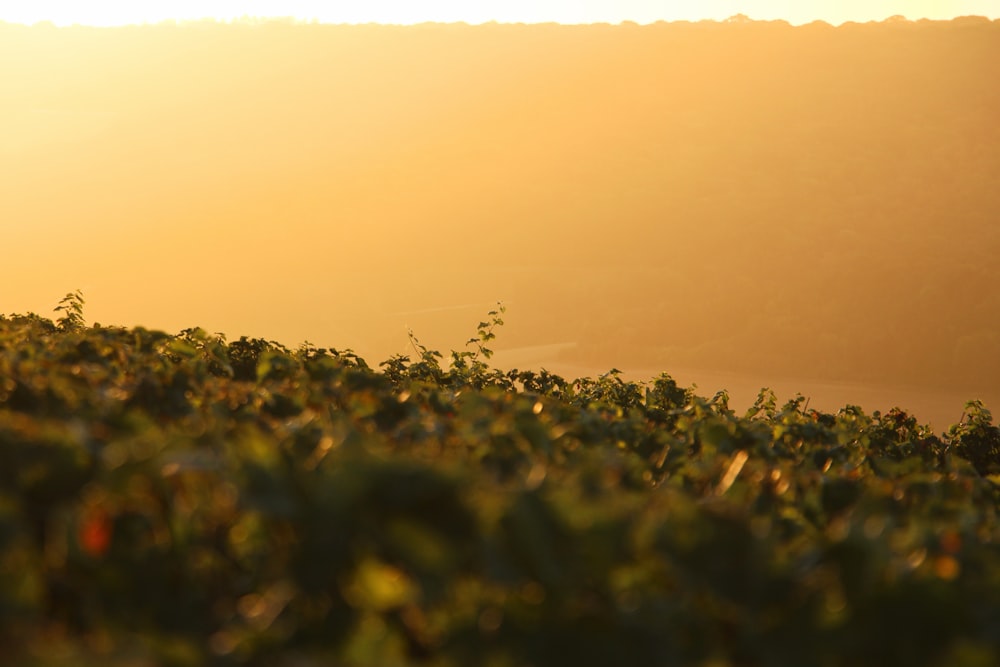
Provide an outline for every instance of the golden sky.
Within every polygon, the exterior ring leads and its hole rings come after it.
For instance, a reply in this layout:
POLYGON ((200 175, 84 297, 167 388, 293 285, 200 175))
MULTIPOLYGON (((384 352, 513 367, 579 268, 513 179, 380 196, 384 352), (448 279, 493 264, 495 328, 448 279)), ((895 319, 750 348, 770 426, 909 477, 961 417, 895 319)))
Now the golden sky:
POLYGON ((178 19, 216 18, 226 20, 248 17, 291 16, 305 20, 314 19, 331 23, 365 23, 369 22, 406 24, 430 21, 480 23, 492 21, 508 22, 617 23, 628 20, 644 23, 666 20, 722 19, 740 13, 755 19, 784 19, 796 24, 819 20, 837 24, 847 21, 879 20, 899 14, 914 20, 922 18, 948 19, 967 14, 1000 18, 1000 5, 994 0, 816 0, 809 2, 786 0, 704 0, 697 2, 686 0, 434 0, 368 0, 364 2, 328 2, 317 0, 179 0, 126 3, 114 0, 84 2, 63 0, 34 0, 30 2, 10 3, 0 9, 0 20, 23 23, 51 21, 57 24, 116 25, 178 19))

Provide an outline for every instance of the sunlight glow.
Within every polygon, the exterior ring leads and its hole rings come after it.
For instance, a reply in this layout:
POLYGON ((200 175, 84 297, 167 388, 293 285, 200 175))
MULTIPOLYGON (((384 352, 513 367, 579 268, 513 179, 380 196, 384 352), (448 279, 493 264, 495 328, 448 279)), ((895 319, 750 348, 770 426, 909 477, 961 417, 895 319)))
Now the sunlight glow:
POLYGON ((410 0, 369 0, 363 3, 327 2, 316 0, 180 0, 131 3, 103 0, 83 3, 63 0, 36 0, 30 3, 12 3, 0 9, 0 20, 26 24, 48 21, 60 26, 76 24, 99 26, 151 23, 172 20, 194 20, 210 18, 227 21, 258 17, 289 17, 304 21, 317 20, 324 23, 371 23, 410 24, 425 22, 464 22, 469 23, 500 22, 619 23, 625 21, 651 23, 660 20, 720 20, 740 13, 759 20, 783 19, 797 25, 819 19, 836 24, 851 21, 881 20, 893 15, 940 20, 966 15, 1000 17, 996 0, 827 0, 805 3, 788 0, 708 0, 696 3, 679 0, 483 0, 476 2, 452 0, 429 0, 417 3, 410 0))

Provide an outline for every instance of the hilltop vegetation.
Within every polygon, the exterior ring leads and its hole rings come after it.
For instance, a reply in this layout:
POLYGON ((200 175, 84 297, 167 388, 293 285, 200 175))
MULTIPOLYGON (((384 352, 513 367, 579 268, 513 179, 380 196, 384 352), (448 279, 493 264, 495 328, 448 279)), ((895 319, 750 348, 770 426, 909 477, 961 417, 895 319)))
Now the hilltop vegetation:
POLYGON ((489 366, 490 346, 504 311, 493 311, 466 347, 447 358, 413 340, 414 358, 396 355, 374 369, 353 353, 308 345, 292 350, 260 338, 231 340, 191 328, 176 335, 140 328, 86 326, 79 293, 65 298, 57 322, 34 315, 0 317, 0 651, 18 665, 481 665, 987 666, 1000 659, 1000 432, 983 404, 971 402, 962 421, 938 436, 901 410, 871 414, 851 405, 834 414, 813 411, 799 398, 781 404, 765 390, 746 415, 729 410, 726 394, 703 398, 664 375, 645 385, 623 381, 616 372, 571 381, 545 372, 502 371, 489 366))

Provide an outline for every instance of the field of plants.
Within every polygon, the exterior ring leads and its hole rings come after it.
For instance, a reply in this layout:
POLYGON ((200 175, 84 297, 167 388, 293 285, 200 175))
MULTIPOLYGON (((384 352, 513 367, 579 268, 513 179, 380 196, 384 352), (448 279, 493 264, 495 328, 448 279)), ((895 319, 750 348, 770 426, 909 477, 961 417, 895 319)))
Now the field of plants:
POLYGON ((32 666, 165 666, 622 665, 705 667, 986 666, 1000 664, 1000 431, 985 406, 972 400, 961 422, 937 434, 901 410, 870 413, 850 405, 833 414, 812 410, 801 396, 783 403, 765 389, 745 415, 730 410, 725 393, 702 398, 664 374, 647 383, 625 382, 615 370, 595 378, 566 379, 550 373, 494 369, 488 362, 504 309, 491 312, 462 351, 442 355, 412 339, 413 350, 372 367, 353 353, 304 344, 296 350, 259 338, 229 339, 195 328, 174 335, 146 329, 87 325, 79 292, 61 302, 55 321, 34 314, 0 316, 0 654, 5 664, 32 666))

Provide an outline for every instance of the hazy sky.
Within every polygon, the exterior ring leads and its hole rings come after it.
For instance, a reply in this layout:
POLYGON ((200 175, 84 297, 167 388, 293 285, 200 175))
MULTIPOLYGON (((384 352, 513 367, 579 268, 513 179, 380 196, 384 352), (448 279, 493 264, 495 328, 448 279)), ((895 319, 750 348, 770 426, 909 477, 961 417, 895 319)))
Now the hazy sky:
POLYGON ((33 0, 32 2, 6 3, 0 9, 0 20, 27 23, 48 20, 60 25, 74 24, 109 25, 210 17, 230 19, 248 16, 290 16, 336 23, 414 23, 433 21, 481 23, 493 20, 504 22, 537 22, 554 21, 567 23, 618 22, 629 20, 644 23, 667 20, 723 19, 739 12, 755 19, 784 19, 797 24, 819 19, 836 24, 846 21, 880 20, 893 15, 903 15, 909 18, 948 19, 964 15, 979 15, 1000 19, 1000 2, 993 0, 702 0, 540 0, 369 0, 362 2, 311 0, 178 0, 123 3, 118 0, 33 0))
MULTIPOLYGON (((1000 97, 1000 22, 964 26, 943 21, 910 29, 886 26, 831 30, 769 26, 712 30, 676 25, 639 29, 504 27, 494 29, 346 27, 322 29, 212 26, 134 30, 0 29, 0 244, 0 312, 48 315, 64 294, 78 288, 87 296, 86 321, 175 331, 194 326, 225 334, 354 349, 371 363, 412 352, 408 328, 430 349, 459 351, 498 300, 508 307, 495 366, 595 376, 613 367, 646 379, 664 370, 708 393, 726 387, 747 406, 761 386, 804 392, 818 409, 906 407, 940 425, 956 422, 970 397, 1000 406, 1000 227, 1000 97), (907 397, 886 388, 903 384, 937 393, 907 397)), ((718 15, 780 16, 733 2, 719 5, 718 15)), ((36 3, 0 0, 0 16, 16 5, 43 11, 36 3)), ((199 13, 227 15, 205 0, 199 13)), ((952 4, 947 16, 977 10, 952 4)), ((883 3, 879 17, 902 10, 883 3)), ((241 7, 265 15, 267 5, 241 7)))

